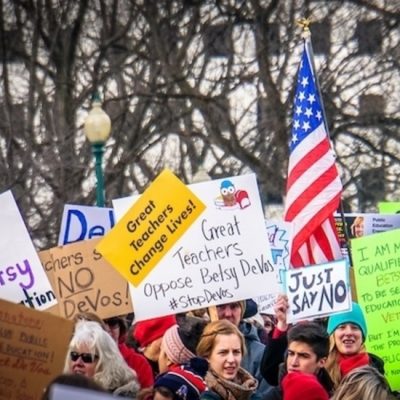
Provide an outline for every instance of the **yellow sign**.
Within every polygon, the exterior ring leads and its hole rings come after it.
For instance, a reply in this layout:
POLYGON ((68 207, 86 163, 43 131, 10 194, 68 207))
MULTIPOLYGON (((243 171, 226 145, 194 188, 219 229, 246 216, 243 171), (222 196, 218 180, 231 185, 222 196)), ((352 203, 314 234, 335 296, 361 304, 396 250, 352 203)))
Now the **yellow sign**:
POLYGON ((187 230, 205 209, 205 206, 196 195, 169 170, 164 170, 114 227, 101 241, 96 248, 110 264, 114 267, 130 282, 135 286, 139 285, 174 244, 187 230))

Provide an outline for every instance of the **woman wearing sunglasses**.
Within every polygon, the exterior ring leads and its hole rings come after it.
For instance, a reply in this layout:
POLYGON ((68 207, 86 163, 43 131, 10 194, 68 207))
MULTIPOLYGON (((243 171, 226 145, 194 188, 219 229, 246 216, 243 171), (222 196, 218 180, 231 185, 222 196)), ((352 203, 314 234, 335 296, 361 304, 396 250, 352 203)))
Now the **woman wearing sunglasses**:
POLYGON ((64 373, 80 374, 92 379, 98 384, 108 391, 118 396, 135 398, 140 387, 135 374, 126 364, 121 355, 116 344, 111 337, 97 322, 87 321, 79 321, 76 325, 74 334, 70 343, 64 369, 64 373))

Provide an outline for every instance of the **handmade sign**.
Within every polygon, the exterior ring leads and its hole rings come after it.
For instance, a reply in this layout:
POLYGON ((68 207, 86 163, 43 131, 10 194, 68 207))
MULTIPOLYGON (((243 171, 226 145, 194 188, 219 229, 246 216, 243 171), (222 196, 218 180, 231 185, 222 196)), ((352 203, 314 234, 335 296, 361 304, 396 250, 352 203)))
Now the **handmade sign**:
POLYGON ((40 399, 46 386, 58 375, 62 373, 67 351, 73 328, 72 322, 45 312, 41 312, 18 305, 0 299, 0 398, 9 400, 26 399, 40 399))
POLYGON ((64 207, 58 243, 59 246, 75 242, 104 236, 114 225, 114 214, 113 209, 109 208, 66 204, 64 207))
POLYGON ((351 298, 348 268, 345 260, 341 260, 324 264, 286 270, 284 286, 289 301, 288 322, 312 319, 350 310, 351 308, 351 298))
POLYGON ((7 300, 40 310, 44 310, 56 304, 57 302, 50 283, 44 271, 12 194, 10 190, 0 195, 0 218, 1 222, 0 229, 0 298, 7 300))
POLYGON ((379 213, 382 214, 399 214, 400 212, 400 202, 379 202, 378 205, 379 213))
POLYGON ((368 329, 368 334, 366 340, 366 346, 369 351, 381 357, 385 363, 385 374, 393 390, 400 390, 400 228, 386 232, 355 239, 351 242, 358 302, 365 312, 368 329))
MULTIPOLYGON (((271 250, 273 263, 276 269, 276 278, 281 285, 283 281, 284 273, 290 266, 290 253, 292 238, 292 224, 288 222, 277 220, 266 220, 266 224, 269 243, 271 250)), ((273 306, 278 293, 273 293, 269 292, 261 296, 254 298, 258 306, 258 313, 274 313, 273 306)), ((280 294, 283 290, 283 288, 279 292, 280 294)))
POLYGON ((128 282, 94 249, 101 239, 97 238, 54 248, 39 253, 43 266, 51 281, 59 304, 59 315, 69 319, 79 312, 92 312, 103 318, 130 313, 133 309, 129 293, 128 282))
MULTIPOLYGON (((189 185, 190 190, 208 207, 201 215, 179 239, 140 284, 131 287, 131 292, 135 307, 135 317, 139 320, 175 313, 246 299, 269 292, 277 293, 279 289, 276 269, 273 263, 255 175, 251 174, 189 185)), ((113 201, 116 219, 126 220, 126 211, 139 199, 133 197, 113 201)), ((162 187, 156 198, 165 196, 171 189, 162 187)))

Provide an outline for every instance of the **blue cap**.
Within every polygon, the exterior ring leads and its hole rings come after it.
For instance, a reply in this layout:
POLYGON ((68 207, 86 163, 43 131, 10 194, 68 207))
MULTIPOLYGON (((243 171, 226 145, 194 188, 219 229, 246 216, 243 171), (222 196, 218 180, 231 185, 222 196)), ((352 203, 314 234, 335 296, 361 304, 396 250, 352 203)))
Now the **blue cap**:
POLYGON ((336 314, 329 317, 328 322, 327 330, 329 335, 331 335, 339 325, 350 323, 354 324, 358 326, 362 332, 363 338, 365 340, 367 333, 367 326, 364 314, 361 308, 358 303, 352 302, 352 310, 347 312, 336 314))

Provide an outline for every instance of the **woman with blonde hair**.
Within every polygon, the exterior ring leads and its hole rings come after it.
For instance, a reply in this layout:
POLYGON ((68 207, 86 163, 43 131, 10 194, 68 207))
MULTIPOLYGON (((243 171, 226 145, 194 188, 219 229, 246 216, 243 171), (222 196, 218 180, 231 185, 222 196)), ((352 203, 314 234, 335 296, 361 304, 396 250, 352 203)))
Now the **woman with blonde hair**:
POLYGON ((344 378, 335 392, 331 400, 388 400, 390 397, 390 388, 388 383, 384 376, 381 374, 374 368, 370 366, 365 366, 353 370, 344 378))
POLYGON ((204 330, 197 347, 197 355, 208 360, 209 364, 209 369, 205 379, 208 390, 202 393, 201 399, 206 400, 248 400, 256 390, 258 383, 254 377, 240 366, 245 350, 245 344, 244 337, 236 326, 227 320, 220 320, 209 323, 204 330))
POLYGON ((116 343, 106 331, 97 322, 81 320, 76 323, 75 330, 69 346, 67 357, 65 362, 64 373, 78 374, 83 375, 93 380, 107 390, 117 396, 135 398, 140 387, 135 372, 129 368, 119 351, 116 343))
POLYGON ((367 352, 364 344, 367 333, 367 324, 362 309, 357 303, 353 302, 351 311, 330 316, 328 322, 327 330, 330 337, 330 351, 326 362, 325 367, 331 378, 336 389, 339 384, 348 373, 357 368, 369 365, 375 368, 379 373, 384 374, 384 361, 377 356, 367 352))

